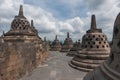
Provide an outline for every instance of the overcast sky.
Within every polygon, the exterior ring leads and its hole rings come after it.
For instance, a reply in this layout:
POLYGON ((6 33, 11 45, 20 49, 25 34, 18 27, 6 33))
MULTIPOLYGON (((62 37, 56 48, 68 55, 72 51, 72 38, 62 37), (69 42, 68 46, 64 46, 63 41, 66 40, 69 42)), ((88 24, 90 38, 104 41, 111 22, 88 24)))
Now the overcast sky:
POLYGON ((11 23, 14 18, 14 16, 18 14, 19 6, 21 4, 23 5, 24 9, 24 14, 29 21, 32 19, 34 20, 34 24, 39 33, 40 37, 44 38, 46 35, 47 39, 52 40, 54 39, 56 34, 57 34, 59 39, 63 41, 66 36, 66 32, 70 32, 70 37, 75 41, 82 38, 82 37, 85 33, 90 27, 90 25, 91 15, 94 14, 96 15, 97 25, 98 28, 102 28, 103 31, 107 36, 110 41, 112 39, 113 25, 116 17, 120 10, 120 1, 118 0, 0 0, 0 35, 1 35, 3 30, 6 32, 10 29, 11 23))

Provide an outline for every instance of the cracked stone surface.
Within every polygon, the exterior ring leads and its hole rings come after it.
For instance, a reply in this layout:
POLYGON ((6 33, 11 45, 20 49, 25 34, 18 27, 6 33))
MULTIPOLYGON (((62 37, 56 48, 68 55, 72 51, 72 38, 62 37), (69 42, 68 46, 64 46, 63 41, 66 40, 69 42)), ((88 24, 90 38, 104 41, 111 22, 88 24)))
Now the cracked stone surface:
POLYGON ((65 53, 63 53, 55 51, 51 51, 49 55, 49 57, 43 64, 38 66, 38 68, 34 69, 32 73, 31 71, 31 74, 28 75, 23 77, 21 80, 82 80, 83 78, 86 74, 87 73, 71 68, 68 64, 68 62, 73 58, 65 55, 67 54, 65 53))

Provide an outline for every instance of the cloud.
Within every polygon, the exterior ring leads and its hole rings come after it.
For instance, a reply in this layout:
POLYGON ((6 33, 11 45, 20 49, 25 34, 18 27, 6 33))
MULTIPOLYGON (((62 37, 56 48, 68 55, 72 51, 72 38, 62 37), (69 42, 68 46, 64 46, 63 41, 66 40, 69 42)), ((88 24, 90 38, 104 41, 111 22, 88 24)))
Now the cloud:
POLYGON ((82 3, 85 3, 86 7, 90 9, 91 10, 95 10, 100 8, 106 1, 107 0, 98 0, 100 1, 96 0, 82 0, 82 3))
POLYGON ((64 39, 66 35, 66 32, 70 31, 68 32, 72 33, 81 32, 82 34, 83 30, 82 32, 83 29, 79 27, 82 27, 84 23, 83 22, 80 17, 77 17, 69 19, 63 20, 64 21, 59 20, 53 16, 53 14, 45 10, 40 7, 31 5, 29 4, 25 4, 21 1, 16 1, 18 2, 10 0, 8 2, 11 4, 7 5, 7 0, 3 0, 6 1, 2 3, 0 10, 3 10, 4 13, 1 13, 0 20, 1 32, 2 34, 2 30, 5 30, 7 32, 10 27, 10 23, 11 23, 14 17, 14 16, 18 14, 19 6, 17 5, 24 4, 23 6, 24 8, 24 14, 29 21, 29 23, 32 18, 34 21, 35 26, 37 29, 40 35, 40 36, 44 37, 45 36, 49 38, 47 39, 53 40, 53 38, 56 34, 60 36, 61 36, 61 40, 65 40, 64 39), (4 25, 2 24, 6 24, 7 26, 6 28, 2 28, 4 25), (5 5, 6 8, 4 8, 5 5), (11 12, 10 13, 10 14, 7 13, 11 12), (2 5, 3 7, 1 7, 2 5))
POLYGON ((23 4, 24 8, 24 14, 29 21, 29 23, 32 18, 34 20, 34 24, 38 31, 40 36, 43 38, 45 35, 48 39, 53 40, 56 34, 59 36, 60 40, 64 40, 64 39, 66 36, 66 32, 70 32, 70 34, 74 41, 80 38, 81 39, 83 35, 90 27, 90 25, 91 15, 94 14, 96 15, 97 25, 98 28, 102 28, 104 33, 106 33, 110 41, 112 38, 111 33, 112 35, 114 20, 115 22, 115 18, 118 13, 120 9, 120 5, 119 0, 102 0, 98 1, 94 0, 57 0, 28 0, 20 0, 0 0, 0 31, 1 35, 4 29, 6 33, 9 30, 10 26, 11 23, 14 17, 14 16, 18 14, 19 6, 21 4, 23 4))
MULTIPOLYGON (((108 0, 110 1, 106 0, 103 2, 105 3, 100 4, 99 8, 97 9, 89 10, 91 9, 88 10, 87 15, 89 16, 93 14, 95 14, 97 19, 95 20, 97 20, 97 24, 98 28, 102 28, 103 31, 107 36, 110 41, 112 39, 113 29, 114 22, 117 15, 119 13, 120 7, 118 7, 117 3, 118 5, 117 0, 108 0)), ((95 5, 92 7, 97 7, 95 5)))

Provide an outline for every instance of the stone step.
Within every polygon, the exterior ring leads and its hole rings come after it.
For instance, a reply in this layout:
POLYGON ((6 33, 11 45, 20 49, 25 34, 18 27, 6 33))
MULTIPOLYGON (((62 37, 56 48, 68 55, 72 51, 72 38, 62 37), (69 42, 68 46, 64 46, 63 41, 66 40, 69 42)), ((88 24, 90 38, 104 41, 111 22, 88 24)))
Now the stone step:
POLYGON ((99 66, 99 64, 92 64, 80 62, 72 60, 71 63, 76 66, 83 67, 81 68, 93 69, 99 66))
POLYGON ((95 64, 100 64, 104 62, 106 60, 100 60, 88 59, 82 59, 77 57, 73 59, 73 60, 84 63, 95 64))
POLYGON ((68 64, 73 68, 83 71, 88 72, 94 70, 92 69, 84 68, 79 66, 73 65, 70 61, 68 64))
POLYGON ((93 50, 93 52, 90 48, 90 50, 81 50, 77 52, 80 54, 84 54, 93 55, 97 54, 102 55, 109 55, 110 53, 110 51, 108 50, 95 50, 97 51, 93 50))
POLYGON ((110 56, 108 55, 103 55, 95 54, 97 55, 93 54, 95 55, 82 54, 78 54, 78 57, 85 59, 92 59, 101 60, 105 60, 110 56))

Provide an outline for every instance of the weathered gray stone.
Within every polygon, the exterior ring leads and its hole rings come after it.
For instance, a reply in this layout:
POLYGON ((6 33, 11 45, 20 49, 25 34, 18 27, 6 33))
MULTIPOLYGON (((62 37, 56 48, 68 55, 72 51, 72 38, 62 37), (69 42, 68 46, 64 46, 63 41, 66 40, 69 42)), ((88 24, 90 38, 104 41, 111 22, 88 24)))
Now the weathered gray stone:
POLYGON ((48 42, 46 41, 46 37, 44 37, 43 46, 45 50, 45 51, 49 51, 50 50, 50 46, 48 42))
POLYGON ((78 51, 81 49, 80 40, 76 41, 73 45, 73 49, 72 47, 69 52, 66 54, 69 56, 76 56, 78 51))
POLYGON ((69 35, 69 32, 67 32, 67 38, 65 40, 63 45, 62 46, 61 52, 69 52, 70 50, 73 46, 73 42, 69 35))
POLYGON ((20 6, 19 13, 17 17, 16 15, 13 21, 12 21, 10 30, 6 33, 2 33, 4 34, 0 37, 0 69, 0 80, 17 80, 23 76, 28 74, 35 68, 43 61, 47 58, 48 54, 48 50, 46 49, 45 48, 46 45, 43 44, 43 42, 39 36, 38 37, 37 31, 34 26, 32 20, 31 26, 30 24, 26 18, 23 13, 23 8, 21 4, 20 6))
POLYGON ((91 22, 91 27, 86 33, 83 37, 82 40, 82 44, 81 44, 82 46, 80 51, 79 49, 77 56, 74 57, 69 64, 74 68, 85 71, 91 71, 95 68, 99 66, 99 64, 103 63, 105 59, 106 60, 109 57, 110 49, 108 41, 106 36, 102 31, 101 29, 97 29, 96 26, 96 24, 95 15, 92 15, 91 22))
POLYGON ((57 37, 57 34, 55 38, 55 39, 52 43, 51 47, 51 51, 60 51, 61 49, 61 45, 57 37))
POLYGON ((86 72, 79 71, 70 67, 67 63, 67 62, 71 60, 71 57, 66 56, 66 53, 64 53, 56 51, 50 51, 49 55, 49 59, 48 57, 47 60, 43 63, 45 64, 40 65, 38 68, 34 69, 34 71, 30 74, 32 75, 27 76, 25 76, 21 79, 24 80, 82 80, 83 78, 86 74, 86 72))
POLYGON ((109 59, 102 64, 101 65, 101 66, 97 68, 93 71, 87 74, 84 78, 84 80, 120 80, 120 13, 119 13, 115 21, 114 25, 113 36, 111 50, 109 59))

